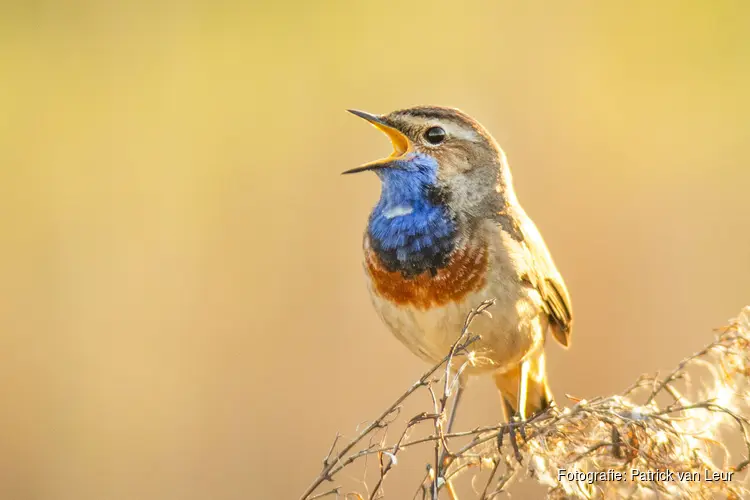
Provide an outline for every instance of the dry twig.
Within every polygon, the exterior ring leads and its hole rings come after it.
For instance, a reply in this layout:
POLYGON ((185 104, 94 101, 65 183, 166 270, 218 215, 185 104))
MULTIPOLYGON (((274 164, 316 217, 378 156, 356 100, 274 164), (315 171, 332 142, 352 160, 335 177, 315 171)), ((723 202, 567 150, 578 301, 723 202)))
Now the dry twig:
POLYGON ((467 476, 477 479, 484 469, 490 471, 480 483, 472 482, 476 498, 491 499, 506 491, 513 478, 529 477, 548 487, 548 498, 744 498, 750 496, 740 476, 750 463, 750 307, 745 308, 730 325, 718 331, 715 340, 683 361, 664 378, 644 375, 619 395, 582 400, 570 398, 575 404, 565 408, 554 407, 523 422, 524 439, 507 447, 502 438, 509 430, 510 424, 480 427, 468 431, 444 433, 447 406, 464 366, 475 358, 469 348, 478 338, 469 332, 475 317, 486 312, 494 301, 486 301, 469 314, 463 329, 447 356, 419 379, 387 409, 344 446, 338 447, 338 434, 324 461, 322 470, 301 498, 309 500, 326 495, 339 497, 340 485, 315 496, 315 490, 352 464, 373 454, 378 457, 379 473, 370 495, 351 492, 345 498, 382 498, 384 480, 396 465, 400 451, 429 442, 433 445, 428 472, 416 494, 435 500, 451 481, 467 476), (405 400, 422 388, 430 392, 432 408, 409 419, 395 443, 360 445, 367 436, 394 425, 405 400), (432 423, 432 433, 426 437, 409 439, 412 429, 424 422, 432 423), (701 384, 693 384, 690 375, 701 374, 701 384), (450 446, 457 439, 469 440, 462 446, 450 446), (742 450, 728 450, 738 444, 742 450), (443 389, 438 397, 435 387, 443 389), (434 378, 443 367, 442 376, 434 378), (732 460, 739 453, 744 458, 732 460))

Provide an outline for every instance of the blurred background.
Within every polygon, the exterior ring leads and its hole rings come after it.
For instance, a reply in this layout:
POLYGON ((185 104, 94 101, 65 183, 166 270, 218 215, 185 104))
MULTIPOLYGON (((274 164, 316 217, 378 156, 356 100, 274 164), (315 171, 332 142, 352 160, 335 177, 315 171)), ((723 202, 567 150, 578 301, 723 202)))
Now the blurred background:
MULTIPOLYGON (((132 2, 2 2, 0 20, 0 499, 296 499, 316 475, 335 432, 352 433, 360 422, 374 417, 427 368, 390 335, 371 309, 360 264, 361 234, 380 189, 375 176, 340 177, 339 172, 389 153, 388 140, 344 109, 353 107, 377 113, 418 104, 455 105, 480 120, 508 153, 520 199, 540 228, 571 291, 576 318, 571 350, 549 345, 549 371, 556 396, 588 397, 622 390, 641 373, 667 369, 712 338, 712 332, 750 302, 750 64, 750 4, 741 1, 521 2, 502 1, 132 2)), ((466 428, 500 419, 500 406, 489 381, 476 380, 468 393, 457 426, 466 428)), ((411 498, 427 458, 415 452, 388 481, 387 498, 411 498)), ((356 474, 343 479, 358 488, 356 474)))

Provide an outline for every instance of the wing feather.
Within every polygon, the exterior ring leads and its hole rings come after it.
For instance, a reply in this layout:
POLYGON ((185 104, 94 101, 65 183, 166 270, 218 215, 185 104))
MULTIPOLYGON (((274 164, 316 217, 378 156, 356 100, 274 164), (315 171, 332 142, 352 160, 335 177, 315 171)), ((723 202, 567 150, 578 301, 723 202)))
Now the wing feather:
POLYGON ((498 221, 504 229, 526 249, 528 257, 528 266, 524 271, 521 278, 538 291, 543 301, 543 306, 550 318, 550 328, 553 335, 558 342, 564 346, 569 346, 571 339, 573 319, 571 300, 564 282, 554 263, 542 237, 532 220, 518 207, 512 214, 506 211, 498 215, 498 221))

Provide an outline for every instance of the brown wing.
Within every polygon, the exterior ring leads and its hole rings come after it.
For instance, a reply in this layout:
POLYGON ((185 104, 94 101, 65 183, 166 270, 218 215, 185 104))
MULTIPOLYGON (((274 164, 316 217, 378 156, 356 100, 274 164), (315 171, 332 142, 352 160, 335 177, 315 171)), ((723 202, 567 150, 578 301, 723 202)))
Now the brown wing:
POLYGON ((499 214, 499 221, 503 227, 507 231, 527 249, 529 258, 529 266, 522 276, 532 287, 536 288, 542 297, 545 310, 549 315, 552 334, 559 343, 566 347, 570 344, 573 319, 571 302, 570 297, 561 275, 557 270, 541 235, 532 220, 526 215, 522 209, 518 208, 511 213, 506 212, 499 214))
POLYGON ((547 307, 552 320, 551 329, 553 335, 559 343, 566 347, 570 344, 572 329, 572 314, 569 295, 565 286, 562 280, 546 278, 542 286, 538 287, 547 307))

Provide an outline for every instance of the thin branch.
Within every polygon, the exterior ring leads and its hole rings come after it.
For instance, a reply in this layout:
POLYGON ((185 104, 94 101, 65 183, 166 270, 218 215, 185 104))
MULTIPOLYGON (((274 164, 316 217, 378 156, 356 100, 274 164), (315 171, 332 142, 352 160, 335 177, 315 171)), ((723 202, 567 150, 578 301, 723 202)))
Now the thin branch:
POLYGON ((446 363, 453 359, 456 353, 465 352, 468 347, 479 339, 478 335, 467 338, 470 326, 476 316, 483 313, 487 308, 494 304, 495 300, 487 300, 469 314, 460 336, 452 346, 449 354, 439 363, 424 373, 420 379, 416 382, 372 422, 367 426, 338 453, 333 461, 330 461, 330 453, 325 460, 323 468, 317 477, 301 496, 302 500, 308 499, 312 493, 322 482, 332 480, 333 475, 343 467, 334 469, 358 443, 375 429, 383 426, 386 419, 412 394, 418 389, 427 385, 429 379, 446 363))
POLYGON ((659 375, 643 375, 618 395, 585 399, 570 397, 573 406, 562 408, 554 405, 546 411, 533 415, 525 421, 474 427, 470 430, 445 433, 446 411, 454 394, 453 388, 463 370, 472 360, 468 347, 479 338, 470 333, 471 322, 492 304, 486 301, 468 316, 460 335, 444 359, 429 370, 391 405, 339 450, 341 436, 337 434, 324 459, 322 471, 302 496, 302 500, 311 500, 341 494, 339 486, 321 493, 313 494, 320 485, 361 459, 366 463, 370 455, 377 455, 377 472, 365 472, 365 478, 375 475, 374 487, 365 495, 353 491, 344 496, 348 499, 382 499, 384 484, 398 463, 398 456, 404 449, 432 444, 427 473, 413 498, 437 500, 440 489, 446 488, 450 497, 455 495, 453 482, 477 475, 491 464, 491 471, 478 496, 484 500, 498 498, 520 474, 531 478, 548 487, 548 498, 644 498, 654 494, 658 497, 712 498, 718 495, 729 499, 750 498, 750 493, 742 481, 667 481, 629 477, 630 470, 649 471, 697 472, 701 478, 706 470, 738 475, 750 468, 750 307, 746 308, 735 321, 720 331, 707 346, 684 359, 662 379, 659 375), (403 403, 422 387, 430 395, 431 407, 406 420, 403 429, 396 433, 391 429, 405 419, 401 414, 403 403), (557 475, 560 469, 594 472, 608 471, 624 473, 628 481, 603 481, 596 477, 580 479, 557 475), (724 442, 743 442, 744 456, 731 456, 724 442), (412 430, 429 424, 428 436, 411 439, 412 430), (506 432, 512 437, 520 430, 521 440, 511 439, 511 446, 503 446, 506 432), (454 360, 462 356, 467 357, 457 369, 454 360), (723 464, 714 463, 715 457, 723 457, 723 464), (399 436, 389 445, 388 436, 399 436), (360 444, 369 436, 369 446, 360 444))

